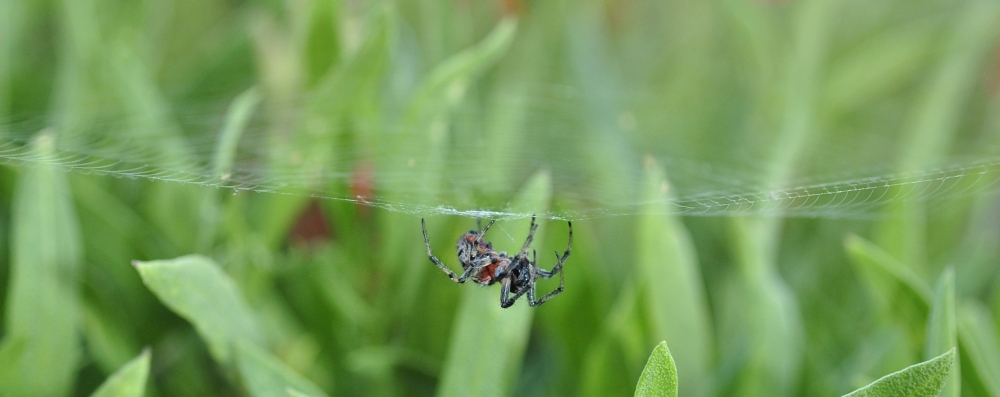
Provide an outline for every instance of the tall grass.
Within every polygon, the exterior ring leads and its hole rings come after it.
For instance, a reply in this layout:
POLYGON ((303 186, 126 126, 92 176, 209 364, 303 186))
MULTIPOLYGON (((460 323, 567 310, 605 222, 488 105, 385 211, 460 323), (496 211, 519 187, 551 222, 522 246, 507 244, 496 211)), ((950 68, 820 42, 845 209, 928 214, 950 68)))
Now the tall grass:
MULTIPOLYGON (((1000 3, 990 0, 829 1, 398 1, 44 0, 0 2, 0 156, 10 164, 0 169, 0 339, 0 396, 402 395, 626 395, 653 390, 660 378, 675 373, 680 396, 841 396, 916 363, 856 394, 909 390, 900 379, 926 369, 938 375, 921 378, 948 396, 1000 396, 1000 199, 988 188, 922 202, 884 197, 860 214, 830 208, 825 217, 676 217, 665 204, 684 195, 779 189, 815 181, 903 175, 976 160, 996 160, 1000 141, 1000 3), (425 215, 433 251, 455 270, 454 239, 476 226, 472 217, 429 216, 436 206, 501 209, 521 214, 588 214, 574 223, 573 253, 564 268, 566 291, 543 306, 500 309, 498 289, 451 283, 427 260, 418 225, 425 215), (207 188, 250 168, 264 181, 306 185, 327 198, 207 188), (144 168, 109 176, 66 153, 101 155, 144 168), (340 198, 411 204, 390 210, 340 198), (9 153, 30 153, 31 162, 9 153)), ((568 242, 566 222, 543 218, 534 246, 545 269, 568 242)), ((488 237, 500 250, 516 251, 527 234, 528 218, 499 221, 488 237)), ((551 280, 538 283, 540 292, 556 288, 551 280)))

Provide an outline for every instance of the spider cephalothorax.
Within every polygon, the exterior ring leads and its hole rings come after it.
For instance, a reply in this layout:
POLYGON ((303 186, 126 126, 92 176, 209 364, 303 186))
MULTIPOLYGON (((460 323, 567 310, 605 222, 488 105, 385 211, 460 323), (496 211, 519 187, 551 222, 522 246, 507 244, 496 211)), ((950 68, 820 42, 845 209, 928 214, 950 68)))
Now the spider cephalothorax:
POLYGON ((564 290, 564 280, 561 268, 570 254, 572 243, 572 224, 568 221, 569 231, 568 247, 561 257, 556 251, 556 264, 550 271, 538 268, 534 249, 530 261, 527 254, 538 226, 533 215, 529 233, 524 244, 518 254, 512 257, 507 256, 506 252, 498 252, 493 249, 491 243, 483 239, 484 234, 495 221, 491 221, 482 231, 472 230, 461 237, 457 244, 458 257, 464 271, 461 276, 457 276, 432 254, 424 220, 422 219, 422 228, 429 259, 455 282, 463 283, 471 277, 479 284, 486 286, 501 283, 501 307, 508 308, 519 298, 527 292, 530 306, 538 306, 564 290), (536 300, 535 293, 537 278, 552 278, 557 272, 560 277, 559 286, 553 291, 536 300))

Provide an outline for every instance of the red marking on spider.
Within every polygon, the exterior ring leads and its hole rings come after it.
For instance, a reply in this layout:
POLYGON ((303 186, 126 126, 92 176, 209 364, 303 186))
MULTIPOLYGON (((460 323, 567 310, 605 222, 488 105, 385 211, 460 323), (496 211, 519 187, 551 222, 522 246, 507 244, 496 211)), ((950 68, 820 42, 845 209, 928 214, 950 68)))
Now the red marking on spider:
POLYGON ((425 222, 421 220, 422 228, 427 254, 431 262, 457 283, 463 283, 471 278, 480 285, 487 286, 497 283, 501 283, 501 307, 508 308, 522 295, 527 294, 530 307, 539 306, 564 290, 564 279, 562 267, 570 255, 572 244, 572 223, 568 222, 569 232, 568 245, 562 256, 556 251, 556 263, 551 270, 545 270, 538 267, 535 251, 531 249, 532 257, 528 259, 528 254, 537 226, 535 216, 532 216, 530 230, 525 242, 518 254, 509 258, 505 252, 498 252, 493 249, 491 243, 482 238, 495 221, 491 221, 482 231, 472 230, 460 237, 456 248, 459 261, 464 271, 459 277, 433 255, 430 245, 425 222), (536 283, 539 278, 550 278, 559 273, 559 286, 553 291, 536 300, 536 283))

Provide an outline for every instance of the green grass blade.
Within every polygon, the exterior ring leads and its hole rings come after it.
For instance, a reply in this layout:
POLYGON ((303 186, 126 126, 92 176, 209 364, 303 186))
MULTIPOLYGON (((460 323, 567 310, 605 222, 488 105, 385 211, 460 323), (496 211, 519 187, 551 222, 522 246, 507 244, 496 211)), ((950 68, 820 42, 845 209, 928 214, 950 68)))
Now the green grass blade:
POLYGON ((468 49, 451 56, 433 69, 417 90, 407 112, 411 121, 428 116, 437 116, 439 112, 455 104, 464 96, 467 86, 475 76, 491 65, 503 55, 510 46, 517 30, 517 20, 509 18, 500 21, 490 34, 474 46, 468 49))
POLYGON ((244 385, 252 397, 262 397, 279 396, 286 393, 291 395, 293 390, 297 393, 314 397, 327 396, 323 391, 307 379, 297 373, 276 358, 249 342, 242 341, 237 344, 237 362, 244 385))
POLYGON ((137 357, 127 363, 104 382, 90 397, 140 397, 144 396, 145 390, 150 364, 150 350, 147 348, 137 357))
POLYGON ((336 64, 341 54, 341 38, 338 30, 340 21, 341 1, 318 1, 310 3, 306 24, 307 32, 304 38, 304 63, 307 73, 307 83, 311 86, 336 64))
MULTIPOLYGON (((949 267, 940 278, 935 290, 928 322, 924 353, 924 360, 930 359, 949 350, 957 347, 957 335, 955 297, 955 279, 953 270, 949 267)), ((940 397, 958 397, 960 393, 960 363, 956 361, 943 391, 940 397)))
MULTIPOLYGON (((498 288, 480 288, 475 285, 457 285, 465 289, 452 333, 450 346, 437 395, 443 397, 475 395, 484 397, 508 395, 513 379, 522 361, 535 308, 529 307, 526 294, 511 307, 506 309, 501 308, 498 296, 498 288)), ((552 194, 551 178, 548 172, 541 171, 531 178, 521 192, 512 202, 512 211, 546 213, 552 194)), ((525 237, 528 229, 527 219, 493 226, 494 244, 500 236, 500 226, 509 231, 519 238, 525 237)), ((535 236, 535 242, 545 241, 540 227, 535 236)), ((558 301, 557 297, 546 304, 551 305, 558 301)))
MULTIPOLYGON (((238 147, 239 141, 252 115, 253 111, 262 100, 261 94, 257 88, 251 88, 235 98, 229 107, 225 123, 221 132, 214 156, 212 161, 213 173, 212 177, 218 182, 224 183, 229 179, 238 147)), ((220 210, 218 203, 217 192, 210 190, 205 190, 202 195, 200 211, 201 224, 199 229, 198 252, 205 252, 210 248, 215 237, 217 225, 220 217, 220 210)))
MULTIPOLYGON (((1000 3, 988 0, 978 0, 962 3, 962 10, 952 23, 947 49, 932 76, 927 79, 926 91, 914 110, 912 124, 899 144, 898 151, 902 156, 898 162, 899 172, 906 173, 940 165, 950 152, 956 131, 961 125, 961 115, 968 110, 967 99, 977 87, 979 76, 993 50, 1000 27, 997 21, 1000 16, 1000 3)), ((926 275, 927 265, 927 224, 925 206, 915 201, 900 200, 893 203, 888 212, 889 216, 878 228, 876 241, 890 254, 921 275, 926 275)))
POLYGON ((287 388, 286 390, 288 397, 313 397, 301 391, 300 391, 293 388, 287 388))
POLYGON ((13 383, 17 381, 17 377, 19 372, 19 365, 24 351, 25 343, 25 339, 21 338, 15 339, 6 337, 0 345, 0 390, 10 390, 14 388, 13 383))
POLYGON ((108 373, 114 372, 130 361, 134 359, 134 353, 141 345, 133 340, 132 335, 112 320, 95 305, 89 304, 84 304, 84 316, 83 329, 88 355, 100 368, 108 373))
POLYGON ((212 163, 213 169, 213 177, 225 180, 233 165, 239 141, 248 124, 254 110, 262 100, 262 96, 258 88, 251 88, 237 96, 230 105, 226 117, 226 121, 221 132, 212 163))
POLYGON ((959 316, 959 336, 962 348, 963 358, 970 365, 967 371, 986 395, 993 397, 1000 397, 1000 346, 998 346, 997 337, 998 333, 994 321, 987 308, 977 303, 966 303, 961 309, 959 316))
POLYGON ((637 374, 642 374, 639 365, 648 348, 644 333, 645 329, 638 312, 639 300, 634 282, 628 281, 604 320, 603 329, 589 344, 581 366, 580 396, 591 397, 626 394, 634 391, 636 385, 630 381, 637 374))
MULTIPOLYGON (((78 287, 82 250, 77 220, 65 174, 51 166, 41 163, 25 169, 16 186, 12 204, 11 263, 10 286, 6 311, 6 339, 24 339, 24 344, 17 375, 7 391, 12 396, 65 396, 72 388, 80 356, 79 341, 80 313, 78 287)), ((43 132, 31 142, 36 155, 46 158, 51 156, 55 147, 55 136, 43 132)))
POLYGON ((950 375, 955 360, 956 350, 952 349, 946 353, 925 362, 913 365, 897 372, 887 375, 867 386, 846 395, 844 397, 933 397, 938 395, 943 388, 950 375))
POLYGON ((657 345, 650 356, 637 384, 635 396, 650 397, 676 397, 678 394, 678 387, 677 370, 673 359, 667 346, 666 340, 657 345))
POLYGON ((702 395, 705 391, 713 341, 705 293, 702 289, 703 281, 698 265, 695 249, 686 228, 678 217, 669 215, 665 203, 669 201, 668 185, 661 169, 650 157, 646 161, 646 178, 642 202, 647 203, 640 211, 643 215, 639 219, 637 234, 637 265, 639 271, 638 280, 645 280, 646 312, 652 324, 653 339, 669 341, 677 360, 678 366, 685 375, 684 396, 702 395))
POLYGON ((845 240, 845 247, 852 261, 869 280, 870 284, 883 300, 883 304, 887 306, 890 298, 886 292, 880 290, 890 285, 884 281, 884 277, 888 276, 902 284, 914 300, 925 305, 929 304, 932 294, 931 290, 916 273, 875 244, 856 235, 851 234, 845 240))
POLYGON ((734 239, 742 270, 734 279, 732 285, 724 287, 722 314, 718 315, 719 341, 725 344, 719 349, 729 356, 722 359, 739 368, 731 394, 743 396, 789 396, 793 394, 800 377, 801 366, 805 347, 805 338, 799 302, 791 289, 778 272, 773 253, 773 242, 768 242, 773 219, 737 217, 732 219, 734 239))
POLYGON ((169 260, 142 262, 132 262, 146 286, 171 310, 191 322, 205 341, 213 357, 220 363, 231 364, 233 342, 244 339, 259 343, 263 338, 249 307, 235 284, 219 267, 213 260, 202 256, 192 255, 169 260))

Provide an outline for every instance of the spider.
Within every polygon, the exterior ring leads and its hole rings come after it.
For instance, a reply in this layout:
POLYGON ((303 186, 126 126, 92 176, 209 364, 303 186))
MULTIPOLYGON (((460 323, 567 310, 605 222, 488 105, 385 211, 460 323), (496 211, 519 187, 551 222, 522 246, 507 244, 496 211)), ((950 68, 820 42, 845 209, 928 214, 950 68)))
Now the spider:
POLYGON ((533 240, 533 236, 537 228, 536 217, 532 216, 530 230, 522 249, 514 257, 509 257, 506 252, 496 252, 490 243, 482 238, 495 221, 491 221, 481 231, 471 230, 459 239, 457 245, 458 258, 465 272, 459 277, 432 254, 424 220, 421 220, 424 239, 429 259, 453 281, 463 283, 471 278, 480 285, 489 286, 499 282, 501 286, 501 308, 508 308, 519 298, 527 292, 530 306, 534 307, 539 306, 564 290, 564 277, 561 271, 563 265, 570 254, 572 245, 572 223, 568 221, 569 231, 568 246, 562 256, 555 252, 557 264, 549 271, 537 267, 536 251, 532 250, 532 257, 530 261, 527 254, 533 240), (558 273, 560 277, 559 286, 553 291, 536 300, 536 283, 539 277, 548 279, 558 273))

